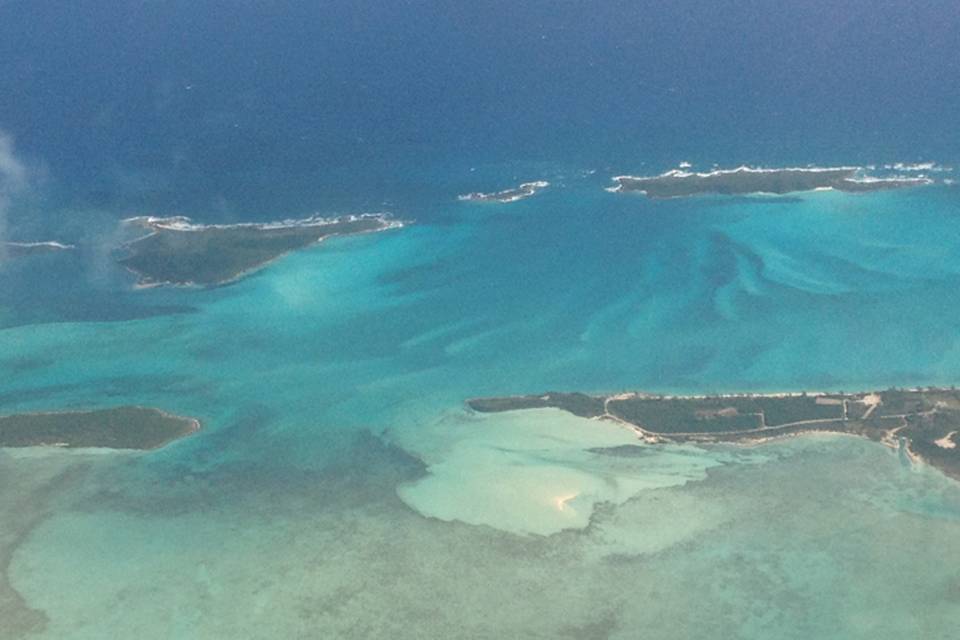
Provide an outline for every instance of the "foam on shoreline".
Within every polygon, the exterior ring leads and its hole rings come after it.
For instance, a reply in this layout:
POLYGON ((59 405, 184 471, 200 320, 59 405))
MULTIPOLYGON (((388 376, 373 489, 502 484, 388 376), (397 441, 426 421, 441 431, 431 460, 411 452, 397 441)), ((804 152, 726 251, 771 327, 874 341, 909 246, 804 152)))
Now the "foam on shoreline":
POLYGON ((124 224, 145 226, 149 228, 176 231, 201 231, 211 229, 239 229, 246 228, 263 230, 327 226, 339 223, 350 222, 368 219, 376 219, 386 225, 384 228, 399 228, 405 226, 406 222, 392 219, 388 213, 382 212, 375 213, 351 214, 333 217, 323 217, 318 215, 300 219, 287 219, 269 222, 247 222, 224 224, 206 224, 193 222, 191 218, 184 216, 159 217, 155 216, 134 216, 120 221, 124 224))
POLYGON ((48 248, 58 250, 67 250, 76 248, 75 245, 62 243, 55 241, 22 242, 8 241, 4 243, 7 247, 12 247, 28 249, 33 248, 48 248))
MULTIPOLYGON (((779 195, 793 192, 834 190, 854 192, 934 184, 934 180, 922 173, 915 175, 892 174, 888 175, 873 175, 867 172, 876 170, 874 166, 851 166, 822 167, 818 166, 771 168, 744 165, 731 169, 719 169, 703 172, 689 170, 689 163, 681 163, 680 167, 652 176, 618 175, 610 179, 616 184, 605 189, 613 193, 636 192, 652 197, 663 198, 685 197, 711 193, 748 195, 753 194, 766 194, 779 195), (782 183, 770 182, 770 190, 755 184, 761 176, 784 177, 800 182, 786 185, 782 183)), ((899 163, 883 166, 885 170, 897 170, 908 173, 920 171, 950 170, 931 163, 911 165, 899 163)))
POLYGON ((497 192, 474 192, 458 196, 458 201, 471 201, 508 203, 523 199, 531 196, 551 185, 546 181, 535 181, 531 182, 521 183, 518 187, 504 190, 497 192))

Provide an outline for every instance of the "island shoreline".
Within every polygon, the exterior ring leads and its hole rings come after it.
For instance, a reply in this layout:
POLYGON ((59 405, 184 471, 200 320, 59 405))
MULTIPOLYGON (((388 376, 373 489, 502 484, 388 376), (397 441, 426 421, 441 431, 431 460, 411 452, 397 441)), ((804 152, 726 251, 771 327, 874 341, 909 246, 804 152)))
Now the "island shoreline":
POLYGON ((467 399, 465 403, 470 410, 480 413, 556 408, 584 418, 614 422, 633 431, 646 444, 685 443, 702 445, 719 444, 755 446, 788 437, 808 436, 815 433, 857 436, 902 451, 914 462, 921 462, 960 482, 960 450, 955 439, 960 430, 960 390, 946 387, 916 387, 851 393, 809 392, 784 392, 671 395, 631 392, 603 395, 555 392, 540 394, 467 399), (768 423, 768 414, 775 416, 768 423))

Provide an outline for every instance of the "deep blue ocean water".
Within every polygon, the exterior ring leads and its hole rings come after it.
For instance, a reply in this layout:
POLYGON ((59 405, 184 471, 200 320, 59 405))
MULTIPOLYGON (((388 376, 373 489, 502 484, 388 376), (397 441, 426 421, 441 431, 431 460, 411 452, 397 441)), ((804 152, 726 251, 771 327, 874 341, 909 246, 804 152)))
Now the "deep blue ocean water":
POLYGON ((589 448, 635 442, 630 432, 552 412, 481 417, 462 408, 465 397, 558 390, 699 392, 861 389, 955 383, 960 377, 960 188, 947 183, 960 159, 960 8, 952 2, 738 2, 483 3, 477 7, 409 2, 79 2, 66 6, 0 0, 0 121, 27 178, 0 190, 0 233, 10 240, 62 240, 78 248, 0 265, 0 413, 143 403, 202 419, 201 433, 151 454, 0 450, 0 634, 15 637, 493 637, 662 638, 947 638, 959 613, 958 484, 873 443, 838 437, 799 439, 753 448, 652 447, 636 460, 596 456, 589 448), (385 210, 413 224, 396 232, 331 240, 292 255, 231 286, 208 290, 138 289, 113 260, 120 219, 135 215, 188 215, 203 223, 261 220, 385 210), (866 165, 936 161, 935 187, 860 195, 824 193, 657 201, 604 191, 613 175, 657 173, 688 161, 696 167, 866 165), (541 178, 552 186, 532 198, 503 206, 458 202, 459 193, 498 190, 541 178))
POLYGON ((631 171, 646 166, 661 168, 685 160, 703 163, 862 163, 932 159, 947 163, 957 157, 959 10, 949 0, 906 3, 869 1, 761 3, 729 0, 709 4, 685 0, 663 5, 641 2, 578 3, 486 2, 476 6, 401 2, 165 3, 83 1, 67 7, 5 1, 0 22, 0 120, 24 153, 43 161, 66 187, 70 203, 173 207, 212 215, 219 198, 243 215, 270 209, 298 210, 346 200, 351 204, 421 197, 451 182, 436 177, 491 163, 558 162, 631 171))

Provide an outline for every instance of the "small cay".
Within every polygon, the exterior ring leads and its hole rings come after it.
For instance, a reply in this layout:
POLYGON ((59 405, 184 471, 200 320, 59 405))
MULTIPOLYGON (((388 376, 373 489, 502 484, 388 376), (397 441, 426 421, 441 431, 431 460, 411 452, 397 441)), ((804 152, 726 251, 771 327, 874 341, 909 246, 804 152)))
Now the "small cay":
POLYGON ((196 419, 172 415, 155 408, 131 406, 85 411, 72 411, 45 413, 29 413, 0 416, 0 447, 53 447, 76 448, 90 447, 120 449, 145 450, 157 449, 173 441, 191 435, 200 429, 200 423, 196 419))
POLYGON ((457 198, 462 201, 508 203, 520 200, 534 195, 539 191, 548 187, 550 183, 546 181, 535 181, 521 184, 517 187, 497 192, 484 193, 482 192, 475 192, 461 195, 457 198))
POLYGON ((312 245, 328 237, 376 232, 401 227, 405 225, 385 214, 363 214, 331 218, 311 218, 270 223, 249 223, 226 225, 199 225, 184 217, 139 217, 126 220, 127 224, 141 227, 149 233, 125 245, 126 255, 119 259, 119 263, 139 276, 138 286, 145 287, 167 284, 185 286, 214 286, 230 283, 262 267, 271 261, 290 252, 312 245))

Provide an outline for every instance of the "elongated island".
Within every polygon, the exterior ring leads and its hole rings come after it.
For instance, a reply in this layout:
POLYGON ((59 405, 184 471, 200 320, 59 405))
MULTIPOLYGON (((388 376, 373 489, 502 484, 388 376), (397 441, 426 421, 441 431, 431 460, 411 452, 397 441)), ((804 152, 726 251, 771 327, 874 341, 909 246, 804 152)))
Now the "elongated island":
POLYGON ((121 407, 83 411, 44 412, 26 413, 0 416, 0 447, 34 447, 41 446, 70 448, 93 447, 119 449, 152 450, 199 431, 200 423, 196 419, 172 415, 155 408, 132 406, 121 407))
MULTIPOLYGON (((756 444, 775 438, 818 432, 842 433, 865 437, 892 447, 901 448, 914 459, 921 459, 960 481, 960 390, 931 388, 848 394, 741 394, 706 396, 666 396, 633 392, 611 395, 552 392, 540 395, 470 399, 466 404, 477 412, 495 412, 541 408, 558 408, 582 417, 615 421, 630 427, 647 443, 675 442, 756 444)), ((595 451, 610 455, 631 455, 633 445, 595 451)))
POLYGON ((271 261, 288 253, 314 244, 329 237, 377 232, 401 227, 405 224, 385 214, 360 214, 333 218, 310 218, 268 223, 246 223, 219 225, 198 224, 185 217, 137 217, 123 221, 128 225, 145 229, 149 233, 124 245, 126 253, 118 262, 138 276, 138 287, 169 285, 209 287, 230 283, 264 266, 271 261))
POLYGON ((474 192, 458 196, 459 201, 511 203, 534 195, 539 191, 548 187, 550 183, 546 181, 535 181, 521 184, 517 187, 495 192, 483 193, 485 192, 474 192))
POLYGON ((833 190, 856 193, 928 185, 934 182, 924 175, 905 176, 901 175, 873 176, 861 167, 852 166, 819 168, 779 168, 769 169, 743 166, 735 169, 721 169, 704 173, 694 172, 678 168, 655 176, 617 176, 612 179, 616 184, 607 190, 616 193, 639 193, 656 199, 686 197, 709 194, 734 195, 763 194, 784 194, 820 190, 833 190))

